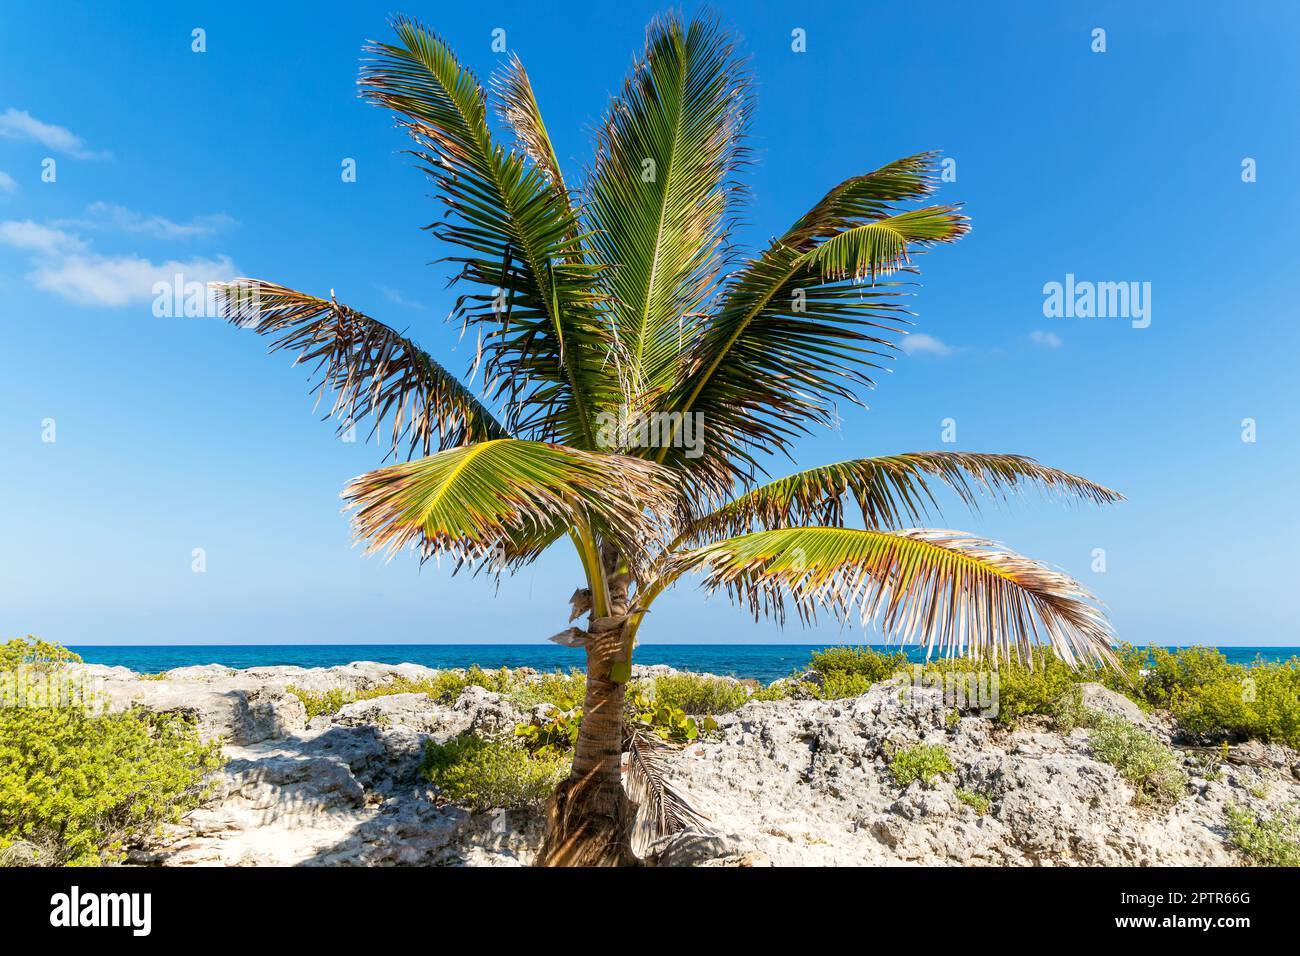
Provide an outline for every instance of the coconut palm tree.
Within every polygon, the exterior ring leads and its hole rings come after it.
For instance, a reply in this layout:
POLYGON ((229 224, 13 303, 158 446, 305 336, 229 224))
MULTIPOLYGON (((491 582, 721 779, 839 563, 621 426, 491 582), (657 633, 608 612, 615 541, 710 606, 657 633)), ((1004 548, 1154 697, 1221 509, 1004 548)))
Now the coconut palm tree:
POLYGON ((916 252, 961 238, 969 224, 954 205, 924 204, 936 186, 936 155, 912 155, 840 183, 754 257, 738 262, 728 245, 742 193, 751 80, 734 42, 714 19, 668 16, 649 26, 645 47, 595 133, 595 157, 576 186, 564 177, 527 75, 517 57, 507 57, 488 91, 438 36, 406 17, 393 21, 394 41, 369 44, 359 81, 363 98, 392 111, 442 204, 431 233, 454 249, 455 282, 464 288, 453 314, 477 339, 478 395, 403 333, 337 301, 252 279, 224 287, 228 317, 317 367, 317 384, 344 428, 366 417, 400 461, 355 479, 345 491, 358 537, 391 554, 409 548, 500 571, 517 569, 565 538, 575 547, 586 582, 571 598, 573 626, 554 639, 586 651, 586 697, 571 775, 553 796, 542 863, 629 863, 634 791, 654 824, 667 831, 691 821, 693 810, 663 781, 660 753, 624 735, 623 698, 639 633, 656 598, 690 571, 760 616, 858 613, 889 639, 922 641, 929 650, 1005 660, 1044 642, 1068 662, 1108 660, 1113 636, 1093 597, 1066 576, 969 534, 916 528, 936 506, 934 490, 947 487, 968 505, 1032 488, 1102 503, 1120 498, 1107 488, 1017 455, 928 452, 859 458, 764 482, 761 454, 786 453, 809 426, 834 424, 839 402, 857 401, 910 323, 903 301, 916 252))

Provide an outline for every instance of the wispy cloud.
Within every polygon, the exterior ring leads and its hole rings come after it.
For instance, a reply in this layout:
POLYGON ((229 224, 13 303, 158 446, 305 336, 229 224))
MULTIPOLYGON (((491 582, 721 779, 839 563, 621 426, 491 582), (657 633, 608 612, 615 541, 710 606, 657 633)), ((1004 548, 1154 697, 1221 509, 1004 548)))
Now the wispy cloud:
POLYGON ((943 357, 951 355, 955 350, 936 337, 923 333, 914 333, 904 337, 900 344, 901 349, 908 355, 918 355, 925 354, 943 357))
POLYGON ((38 265, 27 277, 34 285, 82 305, 117 307, 151 300, 154 296, 153 288, 156 283, 172 284, 178 274, 184 283, 229 282, 240 275, 231 259, 224 255, 213 258, 195 258, 154 263, 148 259, 134 255, 110 256, 76 254, 38 265))
POLYGON ((0 244, 25 253, 30 265, 25 277, 33 286, 81 305, 119 307, 152 300, 156 283, 174 285, 230 281, 241 275, 229 255, 198 256, 157 262, 135 253, 103 254, 91 248, 91 243, 73 230, 78 227, 97 228, 125 235, 146 235, 171 241, 209 234, 234 222, 225 215, 197 217, 183 224, 158 216, 144 216, 127 208, 99 202, 88 207, 86 219, 41 223, 30 220, 0 221, 0 244))
POLYGON ((84 218, 56 221, 55 226, 88 229, 112 229, 131 234, 141 234, 160 239, 177 240, 210 235, 229 228, 237 224, 236 220, 224 213, 196 216, 183 224, 159 215, 146 215, 119 205, 102 202, 97 202, 87 206, 84 218))
POLYGON ((0 117, 0 137, 19 140, 35 141, 54 151, 64 153, 79 159, 111 159, 109 152, 89 150, 82 138, 63 126, 42 122, 26 111, 10 107, 0 117))
POLYGON ((0 243, 27 252, 43 255, 53 255, 79 251, 85 248, 85 243, 78 237, 62 230, 28 220, 11 220, 0 222, 0 243))
POLYGON ((400 291, 386 285, 375 283, 375 288, 387 299, 394 304, 403 307, 422 311, 426 309, 425 305, 407 298, 400 291))
POLYGON ((0 192, 10 193, 15 192, 19 189, 18 183, 6 172, 0 169, 0 192))
POLYGON ((1036 330, 1029 335, 1030 340, 1036 344, 1049 348, 1056 349, 1062 347, 1063 343, 1062 339, 1055 333, 1036 330))

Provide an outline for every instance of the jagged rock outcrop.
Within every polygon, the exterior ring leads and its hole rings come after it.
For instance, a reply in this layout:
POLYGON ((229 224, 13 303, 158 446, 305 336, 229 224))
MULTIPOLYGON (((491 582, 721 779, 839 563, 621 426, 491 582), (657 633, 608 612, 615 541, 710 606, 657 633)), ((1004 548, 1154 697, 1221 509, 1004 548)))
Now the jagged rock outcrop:
MULTIPOLYGON (((755 701, 717 719, 718 729, 670 758, 674 779, 710 817, 707 830, 688 831, 655 843, 647 861, 661 865, 1230 865, 1242 862, 1226 841, 1225 806, 1236 803, 1276 812, 1300 799, 1296 753, 1280 746, 1249 745, 1248 759, 1206 771, 1200 754, 1185 752, 1188 793, 1170 806, 1135 803, 1135 791, 1113 767, 1094 758, 1087 729, 1061 735, 1042 720, 1011 730, 981 716, 957 714, 943 702, 942 690, 899 682, 882 683, 854 699, 755 701), (943 746, 954 768, 932 782, 898 786, 888 766, 895 754, 921 744, 943 746)), ((224 735, 228 761, 209 802, 152 846, 136 849, 133 860, 171 865, 308 864, 527 864, 541 837, 537 815, 503 811, 475 814, 442 803, 417 772, 426 739, 442 741, 462 732, 504 737, 531 714, 501 695, 470 686, 450 705, 408 692, 357 701, 310 722, 287 686, 362 691, 401 677, 431 678, 428 668, 357 663, 340 669, 188 667, 148 680, 116 668, 92 668, 114 706, 138 705, 193 714, 207 733, 224 735)), ((1171 726, 1097 684, 1081 690, 1089 709, 1132 720, 1168 742, 1171 726)))

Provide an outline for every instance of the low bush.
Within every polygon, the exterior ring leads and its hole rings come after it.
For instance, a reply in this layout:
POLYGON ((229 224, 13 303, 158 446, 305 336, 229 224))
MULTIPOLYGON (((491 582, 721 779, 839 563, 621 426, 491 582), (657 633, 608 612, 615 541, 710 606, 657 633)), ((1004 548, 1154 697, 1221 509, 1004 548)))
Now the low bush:
POLYGON ((822 675, 822 685, 810 685, 813 695, 822 700, 836 700, 857 697, 867 692, 876 682, 865 674, 842 671, 833 671, 822 675))
POLYGON ((1090 744, 1096 758, 1114 766, 1126 780, 1134 786, 1139 800, 1153 799, 1157 802, 1171 803, 1186 793, 1187 777, 1181 768, 1176 754, 1142 729, 1122 719, 1102 717, 1090 735, 1090 744))
POLYGON ((545 703, 550 704, 564 710, 570 710, 584 701, 585 693, 585 675, 576 668, 567 673, 557 672, 540 675, 530 680, 517 682, 513 687, 506 691, 507 695, 516 705, 526 709, 545 703))
MULTIPOLYGON (((174 821, 202 799, 206 777, 222 765, 219 743, 203 744, 191 723, 175 715, 156 714, 137 709, 111 714, 97 713, 92 700, 65 706, 7 706, 0 709, 0 862, 36 862, 45 865, 99 865, 121 862, 130 843, 151 833, 162 823, 174 821)), ((79 658, 64 649, 43 642, 13 641, 0 647, 0 674, 13 674, 20 667, 55 670, 79 658)))
POLYGON ((1236 847, 1254 864, 1273 867, 1300 867, 1300 814, 1292 810, 1275 816, 1257 815, 1246 807, 1229 805, 1225 811, 1228 825, 1230 842, 1236 847))
POLYGON ((888 763, 889 771, 898 785, 904 787, 919 780, 928 788, 940 774, 956 772, 945 747, 938 745, 919 744, 896 752, 888 763))
POLYGON ((420 770, 423 777, 436 786, 444 799, 475 811, 494 809, 528 809, 540 806, 569 771, 570 757, 555 752, 532 754, 514 743, 487 740, 465 733, 442 744, 428 741, 420 770))
POLYGON ((834 674, 850 674, 862 678, 867 687, 886 679, 899 670, 908 666, 907 655, 901 651, 885 654, 868 647, 837 646, 814 652, 811 656, 810 667, 824 677, 834 674))
POLYGON ((984 815, 990 809, 991 801, 989 797, 978 792, 958 787, 954 793, 960 803, 970 807, 979 815, 984 815))
POLYGON ((1222 653, 1212 648, 1188 648, 1171 651, 1154 647, 1144 653, 1150 670, 1139 686, 1146 703, 1170 711, 1184 732, 1198 738, 1235 740, 1256 739, 1300 748, 1300 658, 1282 662, 1256 662, 1251 665, 1230 664, 1222 653))
POLYGON ((719 678, 686 673, 654 678, 652 682, 654 700, 678 708, 691 715, 715 715, 735 711, 751 697, 750 689, 740 684, 719 678))
POLYGON ((717 724, 711 716, 705 716, 699 721, 685 712, 682 708, 650 696, 642 686, 633 685, 628 688, 625 695, 624 718, 628 731, 641 731, 675 743, 688 743, 698 737, 701 732, 716 730, 717 724))

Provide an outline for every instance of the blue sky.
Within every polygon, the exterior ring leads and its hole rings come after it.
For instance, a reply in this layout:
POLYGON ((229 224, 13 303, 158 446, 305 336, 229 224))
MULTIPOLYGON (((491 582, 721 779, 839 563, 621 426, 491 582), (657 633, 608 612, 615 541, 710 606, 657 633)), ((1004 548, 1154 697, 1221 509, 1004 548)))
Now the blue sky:
MULTIPOLYGON (((758 78, 751 202, 739 240, 750 249, 784 228, 838 181, 923 149, 943 149, 958 165, 941 199, 964 202, 974 228, 965 241, 925 257, 916 312, 929 346, 900 357, 864 410, 845 408, 842 429, 800 443, 799 464, 930 448, 1024 453, 1120 489, 1130 500, 1104 511, 1029 500, 974 516, 949 508, 942 524, 989 535, 1078 576, 1107 603, 1121 638, 1138 643, 1297 644, 1300 509, 1294 496, 1300 387, 1296 382, 1300 139, 1294 119, 1300 11, 1283 3, 950 3, 915 5, 725 3, 714 6, 743 37, 758 78), (1139 329, 1123 318, 1045 318, 1043 285, 1066 278, 1151 283, 1151 326, 1139 329), (957 442, 940 443, 943 419, 956 419, 957 442), (806 30, 806 53, 790 49, 793 29, 806 30), (1257 182, 1242 182, 1243 159, 1256 160, 1257 182), (1096 27, 1106 29, 1106 52, 1091 52, 1096 27), (1256 442, 1242 441, 1244 418, 1256 420, 1256 442), (1095 548, 1106 550, 1106 572, 1092 570, 1095 548)), ((279 6, 230 2, 183 9, 6 3, 0 17, 0 299, 0 636, 31 632, 67 643, 484 642, 542 640, 565 625, 566 599, 580 579, 572 551, 559 549, 496 588, 405 557, 388 564, 353 547, 337 495, 346 480, 378 463, 377 447, 342 443, 312 413, 305 373, 252 335, 206 318, 155 318, 149 289, 156 276, 250 274, 339 299, 411 331, 445 365, 464 368, 470 355, 444 320, 451 302, 437 244, 420 230, 437 212, 387 115, 357 100, 354 80, 362 41, 386 36, 391 2, 279 6), (341 181, 342 159, 356 159, 357 182, 341 181), (207 572, 191 572, 193 548, 206 550, 207 572), (206 30, 206 53, 191 51, 193 28, 206 30)), ((502 58, 490 48, 497 27, 527 65, 560 156, 573 178, 589 157, 590 133, 660 5, 489 2, 405 6, 445 36, 483 79, 502 58)), ((861 640, 857 625, 778 631, 690 584, 661 601, 641 632, 647 643, 861 640)))

